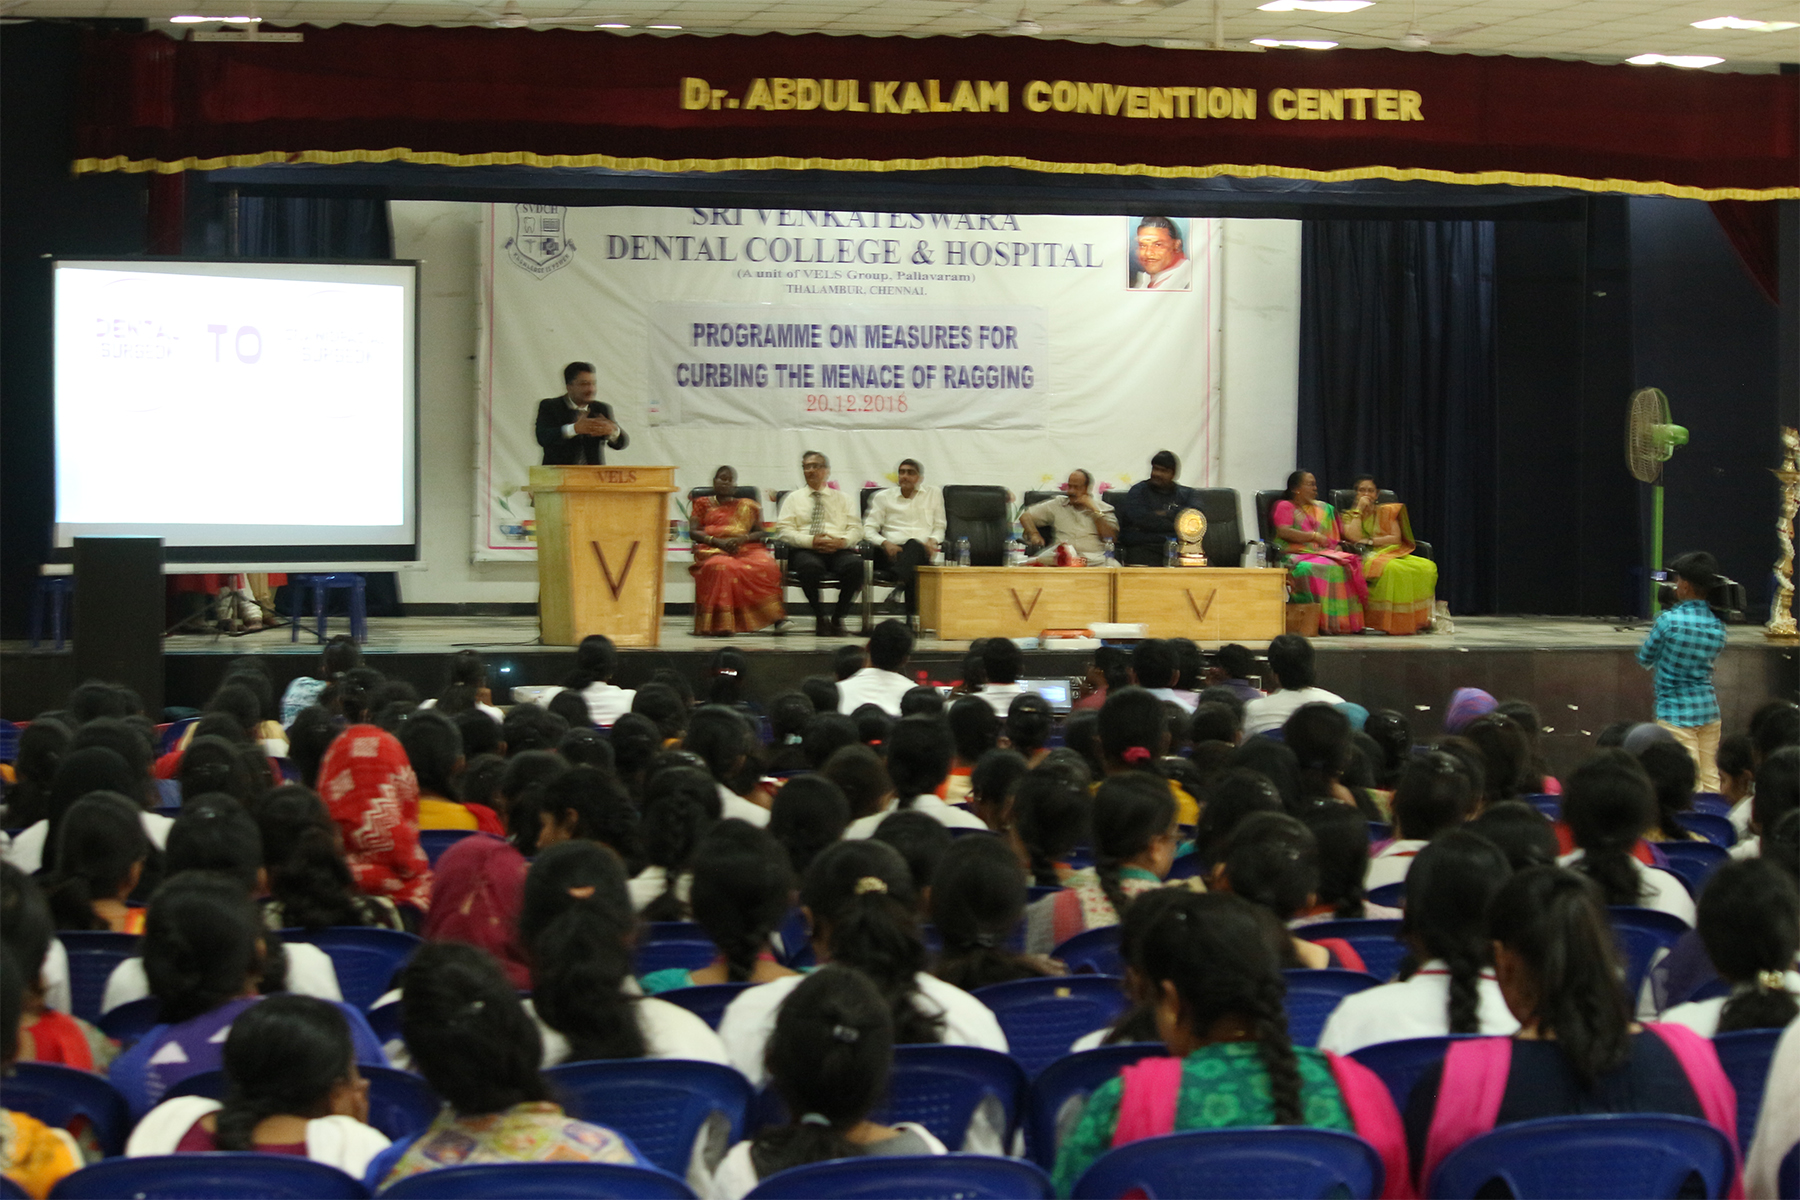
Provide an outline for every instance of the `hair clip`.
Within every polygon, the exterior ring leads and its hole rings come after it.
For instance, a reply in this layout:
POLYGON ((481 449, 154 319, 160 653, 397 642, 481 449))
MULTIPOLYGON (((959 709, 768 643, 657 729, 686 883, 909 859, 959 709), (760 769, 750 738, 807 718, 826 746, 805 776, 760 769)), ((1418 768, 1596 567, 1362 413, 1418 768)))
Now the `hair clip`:
POLYGON ((1152 757, 1151 750, 1141 746, 1130 746, 1123 751, 1121 757, 1124 762, 1131 763, 1148 762, 1152 757))
POLYGON ((571 898, 579 900, 590 900, 596 895, 596 887, 592 885, 582 885, 584 886, 571 887, 567 889, 567 893, 571 898))
POLYGON ((835 1040, 847 1044, 853 1044, 860 1040, 860 1031, 854 1027, 839 1024, 832 1026, 831 1035, 835 1040))
POLYGON ((987 932, 975 934, 972 940, 978 946, 989 949, 994 948, 998 943, 998 938, 994 934, 987 932))
POLYGON ((1756 982, 1759 991, 1779 992, 1785 989, 1785 980, 1784 973, 1779 970, 1765 970, 1757 973, 1756 982))
POLYGON ((828 1117, 816 1112, 809 1112, 802 1115, 799 1124, 825 1127, 829 1128, 832 1123, 828 1117))
POLYGON ((860 896, 869 893, 888 893, 888 885, 882 879, 872 876, 867 876, 858 879, 855 885, 853 894, 860 896))

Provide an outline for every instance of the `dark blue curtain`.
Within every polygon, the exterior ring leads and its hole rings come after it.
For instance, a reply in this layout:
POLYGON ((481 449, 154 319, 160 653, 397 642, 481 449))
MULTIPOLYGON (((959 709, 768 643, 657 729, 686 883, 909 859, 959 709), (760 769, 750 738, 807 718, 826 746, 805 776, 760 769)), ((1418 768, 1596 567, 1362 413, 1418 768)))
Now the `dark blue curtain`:
POLYGON ((1316 474, 1321 490, 1350 487, 1355 474, 1370 473, 1406 503, 1416 537, 1431 542, 1440 571, 1439 596, 1460 614, 1492 613, 1496 609, 1495 494, 1496 373, 1494 231, 1492 222, 1364 221, 1308 221, 1303 232, 1298 465, 1316 474))

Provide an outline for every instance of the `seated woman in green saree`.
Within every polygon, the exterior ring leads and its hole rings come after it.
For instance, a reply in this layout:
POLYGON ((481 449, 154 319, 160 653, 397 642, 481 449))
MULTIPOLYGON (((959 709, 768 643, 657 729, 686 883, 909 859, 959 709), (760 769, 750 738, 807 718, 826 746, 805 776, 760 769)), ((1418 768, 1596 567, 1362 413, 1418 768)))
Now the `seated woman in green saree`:
POLYGON ((1379 504, 1379 491, 1374 477, 1364 474, 1355 479, 1355 506, 1339 514, 1340 529, 1346 544, 1355 544, 1363 548, 1363 574, 1369 588, 1365 611, 1366 628, 1394 635, 1410 635, 1430 628, 1438 572, 1434 561, 1414 555, 1415 544, 1405 506, 1399 503, 1379 504))

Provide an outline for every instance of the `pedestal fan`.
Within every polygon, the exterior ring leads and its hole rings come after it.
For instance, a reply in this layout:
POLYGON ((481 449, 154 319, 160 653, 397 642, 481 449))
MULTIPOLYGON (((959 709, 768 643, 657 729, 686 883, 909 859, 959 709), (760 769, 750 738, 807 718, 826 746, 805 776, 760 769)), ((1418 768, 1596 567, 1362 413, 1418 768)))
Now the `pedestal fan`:
POLYGON ((1650 612, 1654 617, 1659 610, 1655 574, 1662 570, 1662 549, 1664 510, 1662 466, 1672 455, 1675 447, 1689 442, 1688 429, 1673 423, 1667 396, 1658 388, 1648 387, 1636 390, 1631 397, 1625 440, 1625 452, 1628 468, 1636 480, 1653 485, 1653 512, 1648 576, 1650 612))

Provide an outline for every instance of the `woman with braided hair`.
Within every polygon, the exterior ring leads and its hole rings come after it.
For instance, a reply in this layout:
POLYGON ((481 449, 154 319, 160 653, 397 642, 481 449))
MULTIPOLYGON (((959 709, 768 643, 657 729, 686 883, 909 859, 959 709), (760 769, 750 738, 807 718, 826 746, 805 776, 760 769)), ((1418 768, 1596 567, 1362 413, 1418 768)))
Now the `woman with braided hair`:
POLYGON ((1179 839, 1176 802, 1162 779, 1142 772, 1129 772, 1107 778, 1096 793, 1092 813, 1094 866, 1070 872, 1064 880, 1064 890, 1045 897, 1027 908, 1026 951, 1033 954, 1045 953, 1084 930, 1116 925, 1138 894, 1162 886, 1171 869, 1179 839))
POLYGON ((734 818, 715 823, 700 841, 693 858, 692 913, 720 953, 709 965, 692 971, 674 967, 644 975, 639 981, 646 993, 653 994, 678 988, 724 983, 764 983, 792 976, 796 973, 777 962, 771 941, 786 919, 795 885, 786 855, 769 832, 734 818))
POLYGON ((1474 833, 1458 831, 1440 835, 1417 854, 1407 878, 1408 903, 1403 911, 1401 933, 1411 952, 1401 968, 1401 980, 1344 998, 1328 1019, 1319 1040, 1319 1047, 1344 1055, 1374 1043, 1451 1034, 1511 1035, 1519 1025, 1508 1009, 1494 973, 1487 924, 1493 898, 1513 872, 1500 849, 1474 833))
POLYGON ((1136 962, 1154 1008, 1157 1031, 1171 1056, 1142 1060, 1093 1092, 1077 1126, 1059 1148, 1053 1175, 1058 1194, 1066 1197, 1089 1166, 1107 1150, 1147 1137, 1187 1130, 1298 1124, 1354 1133, 1372 1142, 1387 1165, 1386 1196, 1407 1194, 1406 1158, 1399 1117, 1384 1084, 1356 1062, 1292 1044, 1288 1036, 1279 948, 1283 930, 1255 906, 1234 896, 1185 894, 1159 907, 1156 921, 1145 931, 1136 962))

